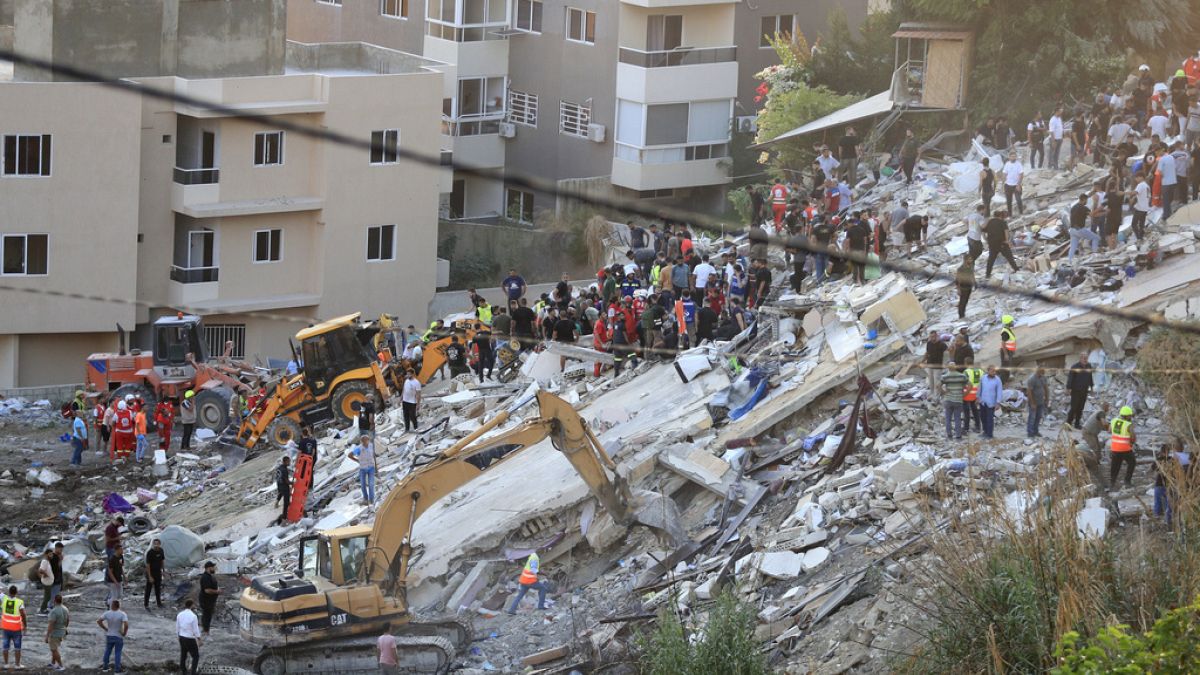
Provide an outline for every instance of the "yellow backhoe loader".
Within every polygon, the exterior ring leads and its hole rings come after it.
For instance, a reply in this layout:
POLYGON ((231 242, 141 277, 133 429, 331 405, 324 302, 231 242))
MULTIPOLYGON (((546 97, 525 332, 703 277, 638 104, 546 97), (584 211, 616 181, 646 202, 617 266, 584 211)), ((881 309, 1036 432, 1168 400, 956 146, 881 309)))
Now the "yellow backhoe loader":
POLYGON ((652 491, 632 491, 582 417, 565 401, 550 393, 532 389, 463 440, 411 471, 384 499, 373 524, 336 529, 301 538, 297 574, 279 574, 256 577, 240 597, 240 636, 264 647, 254 665, 259 674, 368 671, 376 667, 375 639, 385 622, 391 622, 400 649, 402 673, 443 673, 449 668, 454 654, 470 640, 469 628, 454 620, 419 622, 408 610, 406 587, 413 547, 409 537, 416 519, 438 500, 546 438, 563 453, 613 519, 626 527, 638 521, 668 536, 676 546, 686 541, 673 501, 652 491), (536 396, 541 414, 497 435, 483 438, 536 396))

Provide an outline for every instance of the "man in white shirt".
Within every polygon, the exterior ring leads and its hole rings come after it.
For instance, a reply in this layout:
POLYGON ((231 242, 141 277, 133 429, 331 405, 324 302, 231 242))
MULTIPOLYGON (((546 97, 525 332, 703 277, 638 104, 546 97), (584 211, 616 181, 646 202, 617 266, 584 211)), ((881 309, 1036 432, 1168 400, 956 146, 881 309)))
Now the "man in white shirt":
POLYGON ((976 212, 968 216, 967 223, 968 225, 967 236, 970 258, 977 260, 982 254, 984 250, 983 239, 983 227, 987 219, 987 213, 986 208, 983 204, 976 206, 976 212))
POLYGON ((1110 145, 1114 147, 1118 146, 1126 141, 1132 130, 1132 126, 1124 119, 1119 118, 1109 127, 1108 134, 1108 140, 1110 145))
POLYGON ((403 386, 402 395, 402 405, 406 431, 417 429, 417 406, 421 397, 421 384, 416 377, 414 370, 410 369, 406 372, 406 378, 403 386))
POLYGON ((1140 170, 1135 176, 1136 185, 1134 190, 1133 215, 1131 226, 1137 238, 1139 245, 1144 239, 1144 234, 1147 215, 1151 205, 1151 190, 1144 174, 1140 170))
POLYGON ((1159 141, 1165 141, 1167 137, 1167 127, 1170 120, 1165 115, 1157 114, 1147 120, 1147 130, 1149 134, 1158 136, 1159 141))
POLYGON ((1170 154, 1175 158, 1175 168, 1177 179, 1177 185, 1173 201, 1185 205, 1188 201, 1188 193, 1189 177, 1193 169, 1191 166, 1191 156, 1183 142, 1177 141, 1170 146, 1170 154))
POLYGON ((702 256, 702 261, 693 271, 694 278, 693 289, 704 292, 707 288, 710 277, 716 273, 716 268, 710 264, 708 254, 702 256))
POLYGON ((840 166, 840 162, 832 156, 830 149, 827 146, 822 149, 821 155, 817 158, 817 162, 820 168, 828 180, 836 180, 835 171, 840 166))
POLYGON ((1159 150, 1158 170, 1161 174, 1162 180, 1161 196, 1163 213, 1163 222, 1167 221, 1172 213, 1172 200, 1175 195, 1177 180, 1176 164, 1174 156, 1165 150, 1159 150))
POLYGON ((177 634, 180 647, 180 659, 179 668, 182 675, 188 675, 187 659, 190 654, 192 660, 191 675, 196 675, 199 661, 199 648, 201 637, 201 632, 197 617, 192 608, 195 602, 191 599, 187 599, 183 610, 178 613, 176 621, 177 627, 177 634))
POLYGON ((1051 148, 1050 151, 1050 169, 1059 169, 1059 158, 1064 136, 1064 125, 1062 117, 1063 110, 1060 105, 1055 111, 1049 121, 1049 128, 1051 148))
POLYGON ((1002 170, 1005 177, 1005 195, 1008 214, 1013 214, 1012 206, 1014 195, 1020 214, 1024 212, 1021 193, 1024 169, 1015 152, 1010 152, 1009 157, 1002 170))

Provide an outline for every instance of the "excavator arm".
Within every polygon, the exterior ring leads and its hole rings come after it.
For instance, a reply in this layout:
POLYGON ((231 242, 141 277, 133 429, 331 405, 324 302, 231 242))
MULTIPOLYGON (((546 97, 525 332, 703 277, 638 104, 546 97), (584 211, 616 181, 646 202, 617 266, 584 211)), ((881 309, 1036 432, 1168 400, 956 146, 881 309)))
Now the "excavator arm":
POLYGON ((412 549, 410 535, 416 519, 441 498, 512 457, 547 438, 562 452, 615 521, 623 525, 639 522, 664 532, 678 544, 685 540, 674 505, 668 498, 652 493, 639 493, 637 503, 626 482, 585 421, 569 403, 549 392, 539 391, 525 396, 427 464, 416 469, 388 494, 378 511, 368 544, 367 564, 362 567, 367 580, 403 597, 412 549), (483 439, 484 435, 508 421, 513 413, 535 397, 539 403, 540 415, 502 433, 483 439))

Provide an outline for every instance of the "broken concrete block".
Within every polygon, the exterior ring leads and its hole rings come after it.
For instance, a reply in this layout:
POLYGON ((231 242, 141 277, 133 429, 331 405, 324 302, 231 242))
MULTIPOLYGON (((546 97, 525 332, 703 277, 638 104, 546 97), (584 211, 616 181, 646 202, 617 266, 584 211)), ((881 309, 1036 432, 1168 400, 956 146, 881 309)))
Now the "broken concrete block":
POLYGON ((175 525, 171 525, 164 529, 156 538, 160 539, 165 553, 165 564, 169 567, 185 567, 193 565, 202 560, 205 554, 204 542, 202 538, 187 528, 175 525))
POLYGON ((715 574, 708 579, 695 587, 694 591, 697 598, 701 600, 710 600, 717 594, 717 585, 718 579, 715 574))
POLYGON ((49 487, 62 480, 63 477, 59 474, 48 468, 43 468, 37 475, 36 481, 43 486, 49 487))
POLYGON ((680 355, 676 360, 674 364, 676 371, 684 383, 690 382, 702 373, 706 372, 712 368, 712 364, 707 351, 691 350, 680 355))
POLYGON ((477 595, 487 584, 491 575, 490 571, 492 566, 492 561, 478 561, 471 569, 463 580, 447 600, 447 609, 452 612, 458 612, 469 607, 477 595))
POLYGON ((802 558, 802 565, 803 569, 807 574, 815 571, 827 563, 831 555, 830 549, 823 547, 817 547, 805 552, 802 558))
POLYGON ((1077 529, 1080 537, 1086 539, 1100 539, 1105 536, 1107 523, 1108 510, 1100 506, 1089 506, 1080 510, 1076 518, 1077 529))
POLYGON ((835 510, 838 507, 842 500, 838 493, 833 491, 821 494, 818 498, 818 504, 827 511, 835 510))
POLYGON ((801 573, 803 556, 789 551, 776 551, 763 554, 758 566, 759 571, 766 576, 783 580, 795 579, 801 573))

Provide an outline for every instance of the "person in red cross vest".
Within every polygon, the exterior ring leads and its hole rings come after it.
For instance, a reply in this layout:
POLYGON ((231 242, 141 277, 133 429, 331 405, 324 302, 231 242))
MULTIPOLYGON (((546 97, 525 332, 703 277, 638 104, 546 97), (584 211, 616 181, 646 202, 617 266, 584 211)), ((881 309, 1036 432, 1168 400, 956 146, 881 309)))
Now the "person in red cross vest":
POLYGON ((135 447, 134 414, 126 401, 120 401, 117 406, 117 410, 114 416, 114 427, 112 437, 112 451, 109 456, 114 460, 127 460, 135 447))

